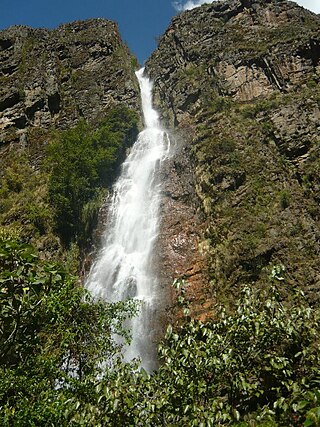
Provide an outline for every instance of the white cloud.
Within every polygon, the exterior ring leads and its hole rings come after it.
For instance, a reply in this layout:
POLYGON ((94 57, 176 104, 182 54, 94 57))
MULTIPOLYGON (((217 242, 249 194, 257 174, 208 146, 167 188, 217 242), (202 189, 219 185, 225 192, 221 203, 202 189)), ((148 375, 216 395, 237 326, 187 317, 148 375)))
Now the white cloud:
POLYGON ((177 1, 173 2, 173 4, 176 9, 176 10, 181 11, 190 10, 199 6, 200 6, 205 3, 211 3, 215 0, 191 0, 185 1, 179 0, 181 1, 177 1))
MULTIPOLYGON (((179 0, 178 1, 174 1, 173 4, 177 11, 181 11, 190 10, 194 8, 198 7, 205 3, 211 3, 216 0, 179 0)), ((296 0, 296 3, 316 13, 320 13, 320 1, 318 0, 296 0)))
POLYGON ((316 13, 320 13, 320 4, 319 0, 298 0, 295 2, 299 4, 299 5, 316 13))

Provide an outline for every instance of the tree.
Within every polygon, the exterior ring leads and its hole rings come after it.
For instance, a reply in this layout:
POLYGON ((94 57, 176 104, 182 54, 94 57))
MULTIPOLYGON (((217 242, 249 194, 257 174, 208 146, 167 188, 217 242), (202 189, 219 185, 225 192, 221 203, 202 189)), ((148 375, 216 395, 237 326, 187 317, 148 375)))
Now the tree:
POLYGON ((135 314, 135 304, 131 303, 106 304, 102 302, 94 302, 90 296, 60 264, 42 261, 33 247, 22 242, 17 238, 0 233, 0 391, 0 424, 4 426, 15 425, 69 425, 64 413, 68 400, 75 395, 84 396, 90 401, 90 384, 94 384, 99 376, 121 357, 121 347, 112 339, 115 333, 123 335, 126 340, 130 338, 122 326, 125 319, 135 314))

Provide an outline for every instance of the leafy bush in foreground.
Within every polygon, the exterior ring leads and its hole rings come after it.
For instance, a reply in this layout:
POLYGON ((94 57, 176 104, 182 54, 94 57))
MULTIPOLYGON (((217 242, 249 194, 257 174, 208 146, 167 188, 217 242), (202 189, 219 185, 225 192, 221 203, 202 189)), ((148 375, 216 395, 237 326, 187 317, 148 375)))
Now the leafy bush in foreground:
POLYGON ((65 412, 68 400, 75 395, 84 396, 89 400, 90 396, 83 386, 89 379, 94 382, 104 369, 104 365, 120 356, 120 348, 111 336, 116 332, 128 338, 122 327, 124 320, 134 314, 135 308, 132 304, 126 303, 111 304, 95 303, 83 288, 59 265, 41 260, 33 247, 3 233, 0 228, 0 426, 55 426, 66 425, 65 412))
POLYGON ((75 285, 74 279, 59 265, 42 261, 32 247, 0 233, 0 426, 75 426, 236 426, 240 427, 269 426, 297 427, 320 426, 320 376, 319 309, 310 307, 300 293, 291 305, 284 304, 276 288, 282 281, 281 270, 274 268, 273 276, 278 285, 271 284, 267 291, 254 291, 248 286, 244 288, 234 311, 230 313, 222 306, 216 306, 212 319, 204 323, 187 317, 176 327, 169 326, 164 339, 159 348, 160 368, 151 375, 138 368, 138 363, 125 364, 121 359, 120 348, 111 337, 114 332, 126 335, 122 328, 123 320, 136 312, 135 307, 130 303, 110 304, 94 303, 83 289, 75 285))
POLYGON ((287 306, 281 301, 275 285, 268 290, 255 292, 248 287, 244 288, 234 313, 228 314, 223 307, 216 307, 215 319, 204 324, 195 320, 188 321, 175 331, 169 327, 164 345, 160 347, 160 355, 163 363, 156 382, 166 390, 162 398, 162 410, 169 412, 167 422, 179 425, 198 425, 199 420, 203 420, 204 425, 231 425, 242 419, 249 423, 241 425, 262 425, 263 421, 285 426, 301 425, 302 415, 319 398, 320 372, 319 311, 308 306, 301 295, 293 306, 287 306), (254 421, 249 422, 250 414, 254 421))
POLYGON ((164 340, 160 347, 160 369, 149 376, 144 372, 132 372, 130 367, 119 366, 117 370, 105 376, 93 389, 94 400, 89 403, 74 396, 69 407, 71 420, 81 425, 102 426, 249 426, 319 426, 319 405, 320 358, 318 334, 319 330, 319 311, 308 306, 301 295, 291 308, 281 302, 276 287, 272 286, 268 291, 254 291, 247 287, 243 291, 234 313, 228 314, 223 307, 216 307, 215 318, 205 323, 186 318, 183 324, 175 329, 169 326, 164 340))

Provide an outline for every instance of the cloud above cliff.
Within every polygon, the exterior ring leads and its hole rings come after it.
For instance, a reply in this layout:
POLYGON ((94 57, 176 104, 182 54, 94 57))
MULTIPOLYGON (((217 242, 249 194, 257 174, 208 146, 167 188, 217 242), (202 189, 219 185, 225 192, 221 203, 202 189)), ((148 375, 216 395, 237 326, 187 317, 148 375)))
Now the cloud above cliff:
POLYGON ((296 2, 301 6, 312 11, 316 13, 320 13, 320 4, 319 0, 297 0, 296 2))
MULTIPOLYGON (((189 0, 185 1, 183 0, 173 1, 173 5, 177 11, 181 11, 190 10, 200 6, 203 4, 207 3, 211 3, 217 0, 189 0)), ((296 3, 316 13, 320 13, 320 4, 319 0, 297 0, 296 3)))
POLYGON ((207 1, 209 0, 189 0, 185 2, 186 1, 179 0, 181 1, 174 1, 173 4, 176 10, 179 11, 191 10, 192 9, 202 5, 203 4, 207 3, 211 3, 216 0, 207 1))

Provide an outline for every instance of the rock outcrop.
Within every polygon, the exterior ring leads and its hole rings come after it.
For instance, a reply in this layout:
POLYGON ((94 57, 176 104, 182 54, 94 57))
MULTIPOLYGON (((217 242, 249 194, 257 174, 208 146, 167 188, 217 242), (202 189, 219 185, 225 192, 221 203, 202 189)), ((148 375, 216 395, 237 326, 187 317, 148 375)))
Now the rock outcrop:
POLYGON ((139 102, 139 89, 134 73, 136 61, 122 41, 116 23, 102 19, 92 19, 63 25, 53 30, 37 29, 21 26, 15 26, 0 32, 0 146, 8 143, 19 142, 23 145, 41 140, 42 130, 51 128, 66 129, 74 126, 81 116, 91 122, 102 118, 105 112, 111 105, 122 103, 138 110, 139 102))
MULTIPOLYGON (((88 138, 109 120, 117 120, 120 127, 123 115, 132 119, 132 129, 122 133, 110 125, 108 129, 115 133, 112 143, 118 142, 118 151, 112 151, 111 161, 120 163, 128 146, 134 142, 137 130, 136 121, 129 113, 140 110, 140 99, 139 86, 134 72, 137 66, 137 60, 122 41, 116 23, 103 19, 91 19, 63 25, 53 30, 14 26, 0 32, 0 226, 10 230, 14 227, 25 241, 29 241, 41 251, 44 257, 57 257, 66 263, 73 257, 72 267, 76 268, 79 261, 79 236, 71 236, 76 242, 69 248, 61 239, 62 235, 57 226, 57 207, 50 191, 51 168, 59 156, 50 157, 50 165, 47 157, 48 149, 54 141, 62 143, 64 137, 61 131, 74 129, 83 118, 88 124, 87 130, 78 138, 88 138), (123 135, 124 141, 119 141, 119 132, 123 135)), ((91 213, 86 212, 86 236, 81 244, 80 258, 85 259, 90 249, 90 233, 95 225, 100 202, 99 194, 111 187, 116 171, 101 182, 86 202, 91 213)), ((67 161, 60 171, 61 176, 69 169, 70 175, 60 187, 60 195, 63 200, 72 200, 71 192, 66 191, 74 164, 68 167, 67 161)), ((90 171, 79 161, 76 183, 80 180, 88 185, 90 171)), ((79 222, 85 216, 83 206, 78 213, 79 222)), ((77 198, 78 202, 84 195, 80 194, 77 198)), ((85 154, 93 158, 93 152, 85 154)), ((95 171, 97 177, 101 171, 95 171)), ((74 151, 71 147, 69 153, 74 151)))
POLYGON ((147 71, 155 82, 155 100, 168 127, 176 127, 178 155, 173 158, 165 185, 167 202, 176 225, 172 227, 165 211, 163 227, 170 234, 164 241, 160 252, 170 280, 179 275, 189 279, 189 294, 195 312, 201 315, 217 299, 230 301, 244 283, 251 283, 255 286, 269 286, 271 281, 281 283, 281 289, 288 299, 292 296, 296 287, 304 289, 311 300, 318 300, 320 287, 319 249, 320 229, 319 193, 320 63, 320 17, 289 1, 275 0, 229 0, 216 2, 182 13, 175 18, 161 39, 158 48, 147 62, 147 71), (204 274, 199 278, 187 273, 194 271, 200 260, 206 263, 209 278, 208 285, 204 274), (189 182, 192 174, 192 183, 176 187, 177 177, 180 183, 189 182), (204 301, 201 308, 197 296, 199 289, 204 301), (181 263, 181 252, 185 257, 181 263))

